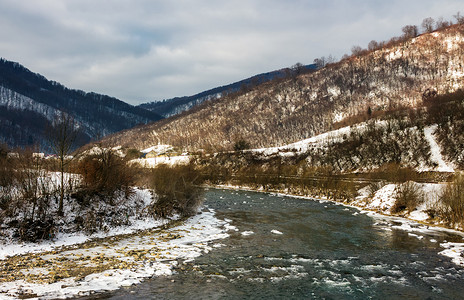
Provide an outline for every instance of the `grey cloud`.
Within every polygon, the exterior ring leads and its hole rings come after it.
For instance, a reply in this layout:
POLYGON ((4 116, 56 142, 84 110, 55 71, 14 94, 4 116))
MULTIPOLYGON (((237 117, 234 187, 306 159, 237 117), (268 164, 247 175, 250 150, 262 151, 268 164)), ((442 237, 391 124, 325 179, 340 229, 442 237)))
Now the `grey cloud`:
POLYGON ((192 0, 161 1, 145 0, 0 0, 0 56, 17 61, 51 79, 61 82, 69 87, 108 94, 132 103, 192 94, 263 72, 289 66, 297 62, 310 63, 318 56, 333 54, 339 58, 355 44, 366 46, 371 39, 382 40, 401 34, 401 26, 408 24, 418 24, 427 16, 448 18, 461 9, 461 0, 413 0, 409 1, 329 0, 325 1, 307 0, 280 1, 276 0, 238 0, 234 1, 192 0))

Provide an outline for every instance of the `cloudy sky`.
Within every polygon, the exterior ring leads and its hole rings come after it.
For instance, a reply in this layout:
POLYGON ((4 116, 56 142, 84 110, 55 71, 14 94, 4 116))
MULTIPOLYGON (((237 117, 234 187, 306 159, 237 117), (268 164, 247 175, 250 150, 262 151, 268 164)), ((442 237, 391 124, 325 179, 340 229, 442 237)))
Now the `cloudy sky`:
POLYGON ((419 25, 425 17, 450 19, 459 11, 464 14, 464 0, 226 0, 0 0, 0 57, 20 63, 52 80, 58 81, 71 88, 107 94, 133 104, 192 94, 240 80, 256 74, 290 66, 298 62, 309 64, 317 57, 332 55, 339 58, 355 45, 366 47, 370 40, 387 40, 392 37, 401 35, 401 27, 410 24, 419 25))

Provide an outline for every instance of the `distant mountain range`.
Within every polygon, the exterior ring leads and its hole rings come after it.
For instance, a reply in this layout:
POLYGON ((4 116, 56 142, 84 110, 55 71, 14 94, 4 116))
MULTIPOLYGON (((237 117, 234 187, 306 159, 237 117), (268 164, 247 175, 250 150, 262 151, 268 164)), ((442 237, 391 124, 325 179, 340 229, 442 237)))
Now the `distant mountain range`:
POLYGON ((139 107, 155 112, 165 117, 169 117, 188 110, 200 104, 205 101, 219 98, 230 93, 236 92, 242 89, 251 89, 256 86, 274 79, 287 77, 293 73, 299 73, 317 70, 315 63, 310 65, 302 65, 292 68, 286 68, 270 72, 259 74, 243 80, 230 84, 214 88, 191 96, 177 97, 157 102, 144 103, 139 105, 139 107))
POLYGON ((112 133, 162 119, 157 113, 133 106, 110 96, 70 89, 56 82, 48 80, 41 75, 32 72, 18 63, 0 59, 0 142, 5 143, 12 147, 25 147, 35 145, 46 151, 47 147, 45 128, 58 116, 63 112, 72 116, 80 128, 81 135, 78 146, 112 133))
POLYGON ((231 84, 211 89, 192 96, 179 97, 159 102, 154 102, 133 106, 113 97, 79 90, 70 89, 57 82, 48 80, 42 75, 35 73, 18 63, 0 58, 0 143, 4 143, 11 147, 23 147, 37 146, 43 151, 49 151, 48 146, 46 128, 63 112, 73 117, 80 129, 80 137, 76 147, 126 129, 160 120, 175 115, 193 108, 206 100, 215 99, 240 90, 245 90, 277 78, 282 78, 295 73, 311 71, 316 69, 315 65, 299 66, 295 68, 288 68, 262 74, 231 84))

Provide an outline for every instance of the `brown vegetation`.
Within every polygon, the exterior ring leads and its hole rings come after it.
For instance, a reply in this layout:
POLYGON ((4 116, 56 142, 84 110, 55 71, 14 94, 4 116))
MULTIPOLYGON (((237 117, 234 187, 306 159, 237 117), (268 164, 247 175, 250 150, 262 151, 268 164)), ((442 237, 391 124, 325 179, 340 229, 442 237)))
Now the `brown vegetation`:
POLYGON ((150 210, 153 215, 161 217, 169 217, 176 213, 180 214, 182 217, 194 215, 203 201, 203 190, 201 186, 203 179, 193 165, 177 165, 173 166, 163 165, 158 165, 153 171, 151 178, 151 185, 156 195, 156 199, 152 204, 150 210))
POLYGON ((112 149, 96 148, 98 149, 95 154, 86 156, 80 160, 75 171, 82 176, 82 186, 79 194, 85 194, 86 198, 97 196, 112 205, 115 198, 121 191, 126 198, 132 193, 132 187, 135 181, 133 170, 127 165, 127 161, 125 158, 118 156, 112 149))
POLYGON ((396 199, 395 203, 391 209, 391 213, 398 213, 402 212, 406 210, 410 212, 414 211, 423 201, 423 196, 419 188, 416 183, 411 181, 406 182, 396 186, 396 199))
POLYGON ((437 210, 440 217, 448 224, 452 226, 457 225, 463 228, 464 226, 464 176, 460 174, 456 176, 455 181, 448 183, 448 184, 440 197, 440 203, 437 210))
MULTIPOLYGON (((338 63, 330 64, 316 72, 266 83, 249 90, 228 95, 213 101, 208 101, 190 111, 166 120, 109 137, 104 141, 108 144, 142 148, 161 142, 171 144, 183 150, 194 150, 203 149, 215 152, 223 150, 232 150, 237 137, 247 140, 252 148, 281 145, 301 140, 332 129, 334 121, 340 121, 362 115, 366 118, 373 118, 387 111, 421 106, 423 93, 428 89, 432 88, 439 94, 456 91, 457 87, 462 87, 462 78, 452 75, 463 70, 464 46, 457 37, 461 37, 463 33, 463 25, 455 25, 441 30, 438 34, 424 34, 412 39, 404 40, 393 45, 385 46, 375 51, 361 54, 338 63), (453 38, 455 46, 450 48, 445 41, 453 38)), ((358 120, 354 120, 343 125, 351 125, 358 120)))
POLYGON ((51 202, 57 191, 57 187, 51 179, 46 170, 46 161, 34 155, 32 149, 15 152, 15 155, 0 155, 0 223, 8 222, 10 227, 14 228, 18 237, 23 240, 32 241, 39 239, 52 237, 54 233, 54 221, 52 217, 52 213, 49 207, 51 202))

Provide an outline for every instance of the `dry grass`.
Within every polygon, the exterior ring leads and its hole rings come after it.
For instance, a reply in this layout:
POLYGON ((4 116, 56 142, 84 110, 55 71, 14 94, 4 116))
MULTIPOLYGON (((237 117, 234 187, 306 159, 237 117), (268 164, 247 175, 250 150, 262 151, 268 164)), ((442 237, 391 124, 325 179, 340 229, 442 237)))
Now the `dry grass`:
POLYGON ((455 181, 448 183, 448 184, 440 196, 440 203, 438 209, 439 214, 442 219, 449 225, 453 226, 457 225, 463 227, 464 227, 464 175, 460 174, 456 176, 455 181))

